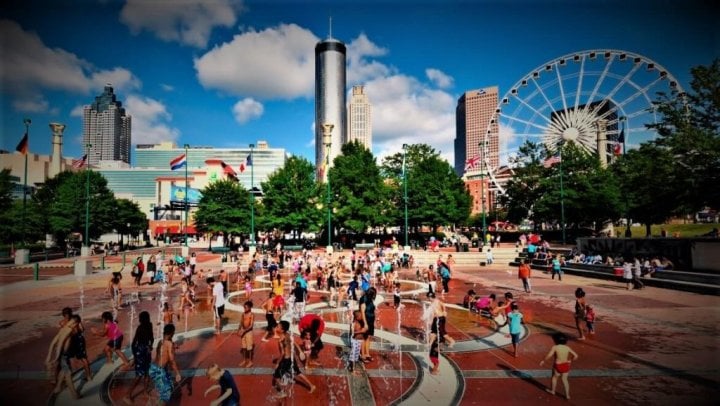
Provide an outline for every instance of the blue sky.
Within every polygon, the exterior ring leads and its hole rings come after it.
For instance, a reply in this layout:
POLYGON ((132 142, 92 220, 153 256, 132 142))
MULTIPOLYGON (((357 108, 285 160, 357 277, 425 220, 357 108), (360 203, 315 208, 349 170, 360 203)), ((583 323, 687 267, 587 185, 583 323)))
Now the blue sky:
POLYGON ((328 17, 333 16, 332 36, 348 44, 348 91, 353 84, 365 84, 374 109, 373 152, 380 157, 399 151, 402 143, 429 143, 452 163, 456 99, 467 90, 497 85, 501 95, 533 69, 560 56, 587 49, 620 49, 645 56, 663 66, 685 87, 689 87, 690 68, 720 57, 719 13, 710 1, 587 1, 583 0, 435 1, 371 0, 333 1, 267 0, 263 1, 205 0, 149 1, 87 0, 67 1, 33 0, 4 0, 0 9, 0 148, 13 151, 24 131, 23 117, 31 117, 30 151, 45 154, 51 151, 49 122, 66 123, 64 155, 81 156, 82 106, 91 103, 109 81, 133 118, 133 144, 167 140, 194 145, 243 146, 261 139, 314 162, 313 131, 314 109, 314 44, 328 35, 328 17))

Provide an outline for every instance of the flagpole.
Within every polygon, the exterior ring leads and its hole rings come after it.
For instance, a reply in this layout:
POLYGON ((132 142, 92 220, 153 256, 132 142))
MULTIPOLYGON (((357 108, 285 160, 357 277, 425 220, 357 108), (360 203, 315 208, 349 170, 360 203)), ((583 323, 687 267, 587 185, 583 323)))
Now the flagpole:
POLYGON ((185 154, 185 193, 184 200, 185 220, 184 235, 184 239, 185 247, 188 247, 187 229, 188 225, 188 169, 189 161, 188 152, 189 144, 184 144, 185 154))
MULTIPOLYGON (((250 240, 251 247, 255 247, 256 244, 255 240, 254 219, 254 202, 255 198, 254 193, 254 158, 253 154, 254 150, 254 144, 250 144, 250 155, 251 177, 251 186, 250 190, 251 198, 251 242, 250 240)), ((254 248, 251 248, 250 253, 254 252, 254 248)))
POLYGON ((26 117, 23 121, 25 128, 25 137, 28 137, 26 140, 26 148, 24 160, 24 179, 23 194, 22 229, 22 239, 23 243, 25 242, 26 232, 26 211, 27 189, 28 157, 29 141, 29 127, 31 123, 31 119, 26 117))
POLYGON ((563 178, 562 163, 563 165, 562 152, 562 143, 559 148, 559 156, 560 160, 559 164, 560 180, 560 192, 561 214, 562 237, 562 241, 563 247, 566 243, 566 231, 565 218, 564 199, 563 178))
POLYGON ((87 158, 86 165, 86 202, 85 225, 85 233, 84 237, 86 250, 89 246, 89 219, 90 197, 90 175, 89 166, 90 168, 89 159, 89 151, 93 144, 86 144, 86 152, 87 158))

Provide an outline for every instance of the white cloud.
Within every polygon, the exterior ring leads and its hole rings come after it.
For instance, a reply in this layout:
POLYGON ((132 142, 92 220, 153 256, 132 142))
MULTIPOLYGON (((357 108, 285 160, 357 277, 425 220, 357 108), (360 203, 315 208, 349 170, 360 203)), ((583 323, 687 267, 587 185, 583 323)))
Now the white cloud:
POLYGON ((25 99, 21 99, 13 101, 12 105, 15 110, 19 112, 32 113, 39 113, 48 111, 49 103, 44 97, 38 95, 35 97, 25 99))
POLYGON ((251 30, 235 36, 230 42, 217 46, 205 54, 195 59, 194 63, 199 81, 205 88, 214 89, 234 95, 264 99, 292 99, 298 97, 311 97, 314 92, 314 48, 319 39, 310 31, 293 24, 284 24, 274 28, 269 28, 262 31, 251 30))
MULTIPOLYGON (((8 20, 0 20, 0 52, 2 56, 2 69, 0 69, 0 91, 12 95, 15 108, 41 108, 43 98, 42 92, 47 90, 86 94, 101 89, 109 81, 117 90, 130 90, 139 88, 142 84, 131 72, 124 68, 116 67, 110 70, 103 70, 69 52, 59 48, 50 48, 45 45, 36 33, 25 31, 16 22, 8 20)), ((44 104, 46 109, 51 106, 44 104)))
POLYGON ((236 23, 237 19, 243 8, 241 0, 182 0, 181 2, 165 1, 128 0, 121 11, 120 20, 128 26, 134 35, 144 30, 150 31, 163 41, 175 42, 200 48, 206 48, 211 32, 216 27, 231 27, 236 23))
POLYGON ((452 77, 437 69, 432 68, 428 68, 425 72, 428 79, 432 81, 437 87, 442 88, 448 88, 453 86, 454 80, 452 77))
POLYGON ((373 151, 379 162, 385 157, 401 151, 403 143, 413 144, 422 143, 430 145, 452 164, 454 156, 455 120, 455 97, 439 88, 444 79, 453 79, 439 71, 431 68, 435 73, 428 73, 438 79, 429 84, 414 77, 402 74, 395 67, 386 65, 375 59, 387 55, 390 51, 373 43, 365 34, 361 34, 348 45, 348 89, 354 84, 363 84, 372 105, 373 129, 373 151))
POLYGON ((164 104, 154 99, 132 94, 128 97, 125 104, 127 112, 132 116, 132 140, 134 144, 156 143, 164 141, 176 141, 179 137, 180 131, 169 124, 172 118, 171 114, 167 110, 164 104))
POLYGON ((74 117, 83 117, 83 113, 84 107, 83 105, 78 105, 71 110, 70 115, 74 117))
POLYGON ((172 85, 166 84, 162 83, 164 84, 160 84, 160 85, 163 91, 170 92, 174 91, 174 87, 172 85))
POLYGON ((262 104, 251 98, 246 98, 239 101, 232 107, 233 114, 237 122, 241 124, 244 124, 251 120, 261 117, 264 111, 264 108, 262 104))

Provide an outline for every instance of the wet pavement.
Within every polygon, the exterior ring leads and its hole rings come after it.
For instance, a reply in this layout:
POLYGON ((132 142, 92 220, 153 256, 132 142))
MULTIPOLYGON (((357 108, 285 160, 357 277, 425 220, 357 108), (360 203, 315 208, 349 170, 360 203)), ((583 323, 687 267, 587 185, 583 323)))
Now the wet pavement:
MULTIPOLYGON (((321 366, 305 373, 318 389, 313 393, 297 383, 284 404, 409 404, 591 404, 645 404, 650 405, 713 404, 720 393, 720 352, 717 339, 720 328, 720 299, 716 297, 649 287, 638 291, 627 291, 623 284, 566 275, 560 283, 542 272, 532 271, 533 294, 524 293, 515 269, 502 264, 480 267, 458 260, 445 301, 449 304, 448 332, 458 343, 452 348, 441 347, 440 374, 430 375, 426 345, 427 326, 423 318, 425 285, 416 283, 414 270, 401 270, 404 307, 399 311, 391 307, 392 294, 379 291, 384 304, 379 303, 373 357, 360 376, 350 375, 345 367, 348 310, 328 307, 326 292, 311 291, 307 311, 321 314, 328 326, 323 338, 326 345, 319 358, 321 366), (513 293, 527 322, 518 357, 513 358, 509 338, 487 321, 457 306, 469 288, 481 295, 513 293), (545 392, 550 383, 550 369, 538 365, 552 345, 551 335, 559 331, 570 336, 569 345, 580 355, 570 374, 571 401, 545 392), (583 287, 597 314, 596 333, 578 341, 573 315, 575 288, 583 287)), ((111 309, 105 289, 111 273, 105 270, 80 279, 70 275, 2 283, 0 290, 0 388, 4 404, 48 404, 52 388, 46 378, 44 359, 63 307, 70 306, 84 318, 88 355, 96 377, 85 383, 81 371, 75 374, 83 398, 76 402, 63 392, 53 404, 120 404, 135 374, 119 370, 119 361, 107 366, 102 351, 105 340, 90 333, 91 327, 100 327, 100 313, 111 309)), ((170 405, 208 404, 218 393, 202 396, 211 383, 205 376, 205 369, 214 363, 232 372, 245 404, 282 404, 272 396, 271 378, 278 351, 276 339, 262 342, 264 317, 260 311, 256 315, 254 367, 241 368, 240 339, 235 333, 245 295, 231 282, 231 304, 226 311, 227 323, 221 335, 212 334, 212 314, 207 303, 209 292, 203 280, 198 282, 196 311, 181 313, 176 325, 177 359, 184 379, 174 392, 170 405)), ((180 283, 162 290, 160 285, 133 287, 129 275, 123 282, 123 294, 134 300, 118 312, 119 325, 125 333, 126 354, 141 311, 148 310, 155 323, 163 296, 178 310, 180 283)), ((267 296, 266 284, 258 280, 251 298, 257 309, 267 296)), ((217 256, 203 255, 197 268, 221 268, 217 256)), ((133 404, 144 405, 157 399, 155 393, 146 394, 137 389, 133 404)), ((417 265, 424 266, 431 258, 429 254, 418 255, 417 265)))

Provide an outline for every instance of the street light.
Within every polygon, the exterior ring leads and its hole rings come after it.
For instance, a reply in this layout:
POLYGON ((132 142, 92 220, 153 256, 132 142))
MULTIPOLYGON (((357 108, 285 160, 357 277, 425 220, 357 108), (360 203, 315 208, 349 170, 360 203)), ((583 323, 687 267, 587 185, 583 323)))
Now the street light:
POLYGON ((89 219, 90 197, 90 179, 89 162, 90 158, 89 152, 93 145, 88 143, 86 146, 87 166, 86 167, 86 201, 85 224, 84 245, 87 252, 89 252, 89 219))
POLYGON ((26 145, 24 153, 24 174, 23 197, 22 226, 22 239, 23 243, 25 242, 26 232, 26 210, 27 190, 28 156, 27 149, 27 145, 29 142, 29 127, 31 123, 31 118, 24 118, 23 122, 25 126, 25 139, 26 145))
POLYGON ((250 191, 251 197, 251 229, 250 248, 250 252, 254 254, 256 243, 255 239, 254 222, 254 202, 255 198, 254 191, 254 157, 253 155, 255 144, 249 144, 250 149, 251 185, 250 191))
POLYGON ((328 241, 326 251, 332 247, 332 233, 331 218, 332 214, 331 205, 331 193, 329 177, 330 156, 330 152, 332 141, 332 135, 331 135, 334 125, 329 123, 325 123, 322 125, 323 129, 323 143, 326 148, 325 165, 324 177, 325 177, 327 189, 327 204, 328 226, 328 241))
POLYGON ((563 177, 563 172, 562 167, 563 163, 562 154, 562 149, 564 144, 561 142, 558 147, 559 153, 559 163, 560 185, 560 192, 561 214, 562 240, 562 244, 565 245, 566 243, 566 230, 565 217, 564 200, 563 177))
POLYGON ((404 247, 406 250, 409 248, 408 237, 408 206, 407 183, 406 158, 408 146, 407 144, 402 144, 403 153, 402 170, 404 193, 403 199, 404 203, 404 229, 405 243, 404 247))
POLYGON ((189 161, 188 152, 189 144, 184 144, 185 154, 185 183, 184 206, 185 215, 184 230, 184 241, 185 247, 188 247, 188 238, 187 234, 188 220, 188 169, 189 161))
POLYGON ((481 247, 484 245, 486 236, 486 213, 485 209, 486 199, 484 188, 484 170, 483 165, 485 161, 485 148, 487 145, 487 139, 484 137, 482 142, 478 144, 480 151, 481 165, 480 169, 481 191, 481 200, 482 222, 482 230, 481 247))

